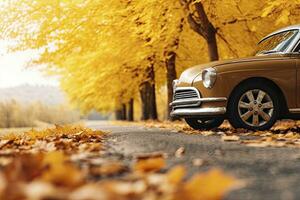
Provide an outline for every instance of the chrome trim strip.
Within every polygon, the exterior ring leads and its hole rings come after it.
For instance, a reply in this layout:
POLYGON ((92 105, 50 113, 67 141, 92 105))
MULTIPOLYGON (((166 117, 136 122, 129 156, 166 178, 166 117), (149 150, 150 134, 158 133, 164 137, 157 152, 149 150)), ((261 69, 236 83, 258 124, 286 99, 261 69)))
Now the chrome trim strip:
POLYGON ((216 108, 190 108, 178 109, 174 110, 171 112, 171 116, 181 117, 202 116, 207 116, 224 115, 226 112, 226 108, 224 107, 218 107, 216 108))
POLYGON ((189 104, 194 104, 192 105, 186 105, 188 106, 199 105, 203 102, 214 102, 227 101, 227 98, 223 97, 218 97, 220 98, 202 98, 196 99, 182 100, 173 101, 171 104, 170 102, 170 106, 182 105, 189 104))
POLYGON ((196 98, 193 99, 179 100, 174 101, 170 103, 170 106, 183 105, 189 104, 196 105, 196 106, 200 105, 201 102, 200 99, 196 98))
POLYGON ((294 113, 300 113, 300 108, 292 108, 294 109, 289 109, 289 112, 294 113))
POLYGON ((203 102, 214 102, 227 101, 227 98, 223 97, 213 98, 215 97, 211 98, 201 98, 200 101, 203 102))

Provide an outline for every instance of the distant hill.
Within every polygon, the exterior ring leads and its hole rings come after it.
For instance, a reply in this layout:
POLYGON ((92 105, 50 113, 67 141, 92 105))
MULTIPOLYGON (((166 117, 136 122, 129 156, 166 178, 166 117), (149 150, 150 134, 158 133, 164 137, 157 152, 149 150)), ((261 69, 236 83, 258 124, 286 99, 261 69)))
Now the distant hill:
POLYGON ((0 101, 15 99, 16 101, 24 103, 31 103, 39 101, 42 103, 49 105, 53 105, 62 104, 66 102, 66 95, 62 92, 60 88, 56 87, 48 86, 41 86, 21 85, 23 86, 19 86, 10 88, 0 88, 0 101))

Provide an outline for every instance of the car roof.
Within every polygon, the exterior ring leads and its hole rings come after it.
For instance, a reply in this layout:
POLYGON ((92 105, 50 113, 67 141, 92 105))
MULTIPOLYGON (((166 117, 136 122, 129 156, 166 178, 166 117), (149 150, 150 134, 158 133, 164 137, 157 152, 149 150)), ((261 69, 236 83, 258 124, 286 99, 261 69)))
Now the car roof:
POLYGON ((288 26, 280 29, 274 32, 273 32, 262 39, 259 43, 273 35, 283 32, 290 30, 300 30, 300 24, 295 25, 289 26, 288 26))

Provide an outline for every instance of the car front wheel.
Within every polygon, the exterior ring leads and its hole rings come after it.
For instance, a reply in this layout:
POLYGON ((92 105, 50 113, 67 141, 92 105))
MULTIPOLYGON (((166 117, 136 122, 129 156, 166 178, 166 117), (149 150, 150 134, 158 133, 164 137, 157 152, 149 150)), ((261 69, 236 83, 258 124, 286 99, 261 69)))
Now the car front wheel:
POLYGON ((224 118, 204 118, 200 119, 192 118, 186 118, 185 120, 189 126, 196 130, 207 130, 219 127, 223 122, 224 120, 224 118))
POLYGON ((254 130, 265 130, 271 128, 277 120, 279 113, 279 105, 278 96, 276 92, 273 87, 267 84, 256 82, 258 83, 251 83, 244 85, 237 89, 231 98, 231 102, 229 102, 229 107, 228 111, 229 119, 230 123, 236 128, 242 128, 254 130))

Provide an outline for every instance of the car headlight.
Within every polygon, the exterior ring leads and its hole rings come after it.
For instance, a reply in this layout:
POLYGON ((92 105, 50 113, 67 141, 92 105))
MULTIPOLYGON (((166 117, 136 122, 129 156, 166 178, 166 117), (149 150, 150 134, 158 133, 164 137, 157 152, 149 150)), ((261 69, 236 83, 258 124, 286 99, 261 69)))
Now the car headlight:
POLYGON ((179 80, 175 79, 177 80, 173 80, 173 90, 175 90, 177 86, 177 85, 179 82, 179 80))
POLYGON ((202 75, 202 79, 204 87, 208 88, 212 88, 215 83, 217 77, 217 73, 215 69, 213 68, 210 68, 203 70, 202 75))

